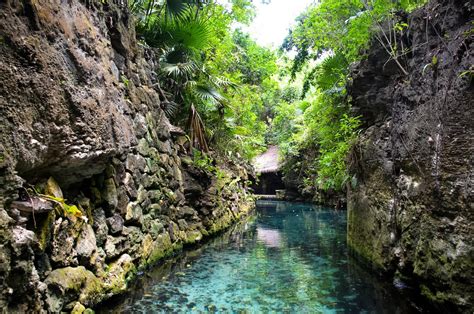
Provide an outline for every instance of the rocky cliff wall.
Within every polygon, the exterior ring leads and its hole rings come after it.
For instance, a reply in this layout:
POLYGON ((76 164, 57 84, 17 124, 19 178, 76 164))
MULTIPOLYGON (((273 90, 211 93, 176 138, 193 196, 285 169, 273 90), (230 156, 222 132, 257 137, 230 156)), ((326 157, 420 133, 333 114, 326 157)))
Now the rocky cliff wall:
POLYGON ((143 48, 136 42, 132 18, 121 1, 26 1, 8 0, 0 3, 0 308, 5 312, 56 312, 76 309, 79 313, 105 299, 126 289, 128 280, 137 272, 187 243, 193 243, 228 226, 251 208, 252 201, 247 192, 247 171, 245 167, 229 161, 210 161, 198 167, 187 154, 182 131, 170 125, 161 108, 155 71, 157 66, 152 52, 143 48))
POLYGON ((445 312, 465 311, 473 312, 474 229, 474 129, 473 46, 472 1, 432 1, 424 8, 408 16, 408 34, 402 39, 411 52, 399 59, 410 74, 404 76, 379 45, 374 44, 367 59, 360 63, 353 71, 353 82, 350 93, 355 107, 362 116, 366 127, 355 146, 351 156, 351 174, 355 177, 348 193, 348 243, 354 250, 378 268, 406 280, 413 279, 412 284, 445 312))

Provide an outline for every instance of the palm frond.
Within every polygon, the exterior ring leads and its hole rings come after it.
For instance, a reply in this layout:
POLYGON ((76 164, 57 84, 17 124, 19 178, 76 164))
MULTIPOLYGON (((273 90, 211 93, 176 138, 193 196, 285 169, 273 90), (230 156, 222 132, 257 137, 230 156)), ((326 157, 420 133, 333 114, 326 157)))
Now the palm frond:
POLYGON ((209 79, 212 84, 219 88, 224 88, 226 87, 237 88, 238 86, 239 85, 230 80, 224 77, 210 76, 209 75, 209 79))
POLYGON ((185 13, 192 1, 180 0, 166 0, 166 5, 165 7, 166 13, 169 18, 179 18, 183 17, 185 13))
POLYGON ((175 79, 180 80, 188 80, 192 75, 196 69, 196 65, 191 61, 192 62, 174 64, 164 63, 161 66, 162 72, 166 75, 175 79))
POLYGON ((333 90, 338 87, 338 83, 340 83, 344 77, 345 73, 345 69, 347 68, 348 64, 343 54, 339 53, 336 53, 333 55, 325 58, 322 62, 318 67, 316 72, 315 81, 316 85, 324 91, 333 90))
POLYGON ((215 104, 219 104, 223 102, 226 99, 218 90, 211 86, 201 84, 197 84, 193 90, 194 95, 199 99, 203 101, 209 101, 215 104))
POLYGON ((198 112, 193 104, 191 104, 190 111, 189 120, 188 118, 189 131, 190 143, 192 147, 200 149, 205 152, 209 151, 208 145, 206 140, 205 131, 205 127, 203 122, 198 112))
POLYGON ((156 48, 165 47, 171 47, 180 46, 199 51, 205 48, 209 43, 211 36, 210 28, 208 25, 208 21, 199 16, 195 17, 189 9, 183 13, 182 17, 167 21, 166 19, 156 18, 151 19, 147 28, 141 31, 142 32, 146 42, 151 46, 156 48))
POLYGON ((169 118, 173 117, 177 114, 179 107, 179 105, 173 101, 162 101, 160 105, 161 105, 161 109, 164 111, 165 115, 169 118))

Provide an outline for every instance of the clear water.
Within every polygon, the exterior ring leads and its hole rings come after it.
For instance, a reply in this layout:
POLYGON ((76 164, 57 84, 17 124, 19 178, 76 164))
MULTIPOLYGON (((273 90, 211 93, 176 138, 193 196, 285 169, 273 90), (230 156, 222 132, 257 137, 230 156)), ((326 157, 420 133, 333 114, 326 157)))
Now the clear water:
POLYGON ((346 212, 301 204, 265 201, 259 203, 256 219, 243 224, 199 248, 185 252, 179 257, 166 262, 137 283, 130 295, 113 308, 113 312, 150 313, 291 313, 410 313, 419 311, 391 283, 387 283, 363 268, 349 256, 346 241, 346 212))

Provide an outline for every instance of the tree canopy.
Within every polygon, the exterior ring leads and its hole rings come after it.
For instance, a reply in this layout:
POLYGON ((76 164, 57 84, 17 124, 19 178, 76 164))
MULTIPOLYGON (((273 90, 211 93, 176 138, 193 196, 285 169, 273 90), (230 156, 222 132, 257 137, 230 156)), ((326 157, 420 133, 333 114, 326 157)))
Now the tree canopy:
POLYGON ((278 144, 282 149, 284 159, 290 159, 308 147, 317 147, 318 153, 314 165, 305 170, 305 183, 324 189, 341 189, 348 180, 345 160, 360 125, 359 118, 350 114, 351 102, 346 92, 350 64, 363 58, 371 40, 377 40, 387 50, 387 60, 394 60, 402 72, 407 72, 403 56, 408 52, 399 39, 407 30, 400 16, 422 4, 425 0, 323 0, 308 7, 297 19, 296 24, 290 31, 278 52, 261 46, 239 27, 250 23, 255 16, 255 8, 251 0, 233 0, 223 3, 212 0, 135 0, 130 2, 131 9, 136 15, 138 35, 144 44, 156 50, 160 58, 160 73, 162 92, 162 107, 173 122, 188 129, 191 146, 204 151, 211 149, 226 155, 235 155, 250 159, 265 149, 266 144, 278 144))

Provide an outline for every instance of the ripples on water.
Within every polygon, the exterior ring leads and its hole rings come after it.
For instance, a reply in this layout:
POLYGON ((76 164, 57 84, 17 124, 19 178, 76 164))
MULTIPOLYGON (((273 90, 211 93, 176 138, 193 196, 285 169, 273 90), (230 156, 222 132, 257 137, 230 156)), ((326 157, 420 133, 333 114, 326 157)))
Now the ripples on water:
POLYGON ((132 293, 115 308, 113 312, 150 313, 200 313, 204 312, 237 313, 401 313, 416 312, 414 307, 391 285, 383 282, 377 277, 362 268, 349 256, 346 241, 346 212, 308 205, 267 201, 259 203, 256 219, 241 225, 197 249, 185 252, 180 257, 168 261, 151 272, 150 278, 139 281, 132 293))

